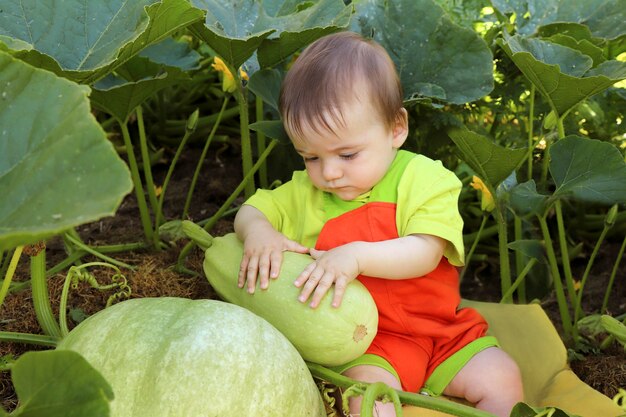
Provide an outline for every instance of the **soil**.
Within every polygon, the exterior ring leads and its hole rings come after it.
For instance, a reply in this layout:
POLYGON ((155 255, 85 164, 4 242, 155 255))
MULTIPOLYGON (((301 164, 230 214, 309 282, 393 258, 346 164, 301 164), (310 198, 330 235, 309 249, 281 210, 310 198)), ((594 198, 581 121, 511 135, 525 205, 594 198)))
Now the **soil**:
MULTIPOLYGON (((174 268, 179 254, 186 240, 171 242, 169 248, 159 251, 143 250, 122 252, 110 255, 117 260, 136 266, 137 270, 123 270, 134 297, 174 296, 192 298, 218 298, 202 274, 202 253, 197 249, 191 252, 185 263, 187 269, 197 272, 197 276, 176 272, 174 268)), ((228 197, 241 180, 241 168, 238 150, 231 146, 216 152, 210 152, 197 185, 189 218, 196 222, 211 216, 228 197)), ((581 380, 611 398, 622 388, 626 388, 626 356, 623 349, 616 345, 604 351, 592 351, 570 364, 581 380)), ((130 194, 125 199, 114 216, 81 226, 77 230, 84 242, 92 246, 99 245, 134 242, 141 240, 143 233, 134 194, 130 194)), ((41 330, 35 316, 30 289, 26 289, 9 295, 0 309, 0 330, 40 334, 41 330)), ((168 187, 164 212, 168 219, 180 218, 185 199, 200 152, 193 149, 183 153, 168 187)), ((588 312, 594 312, 600 308, 607 283, 619 246, 619 242, 609 242, 604 248, 593 269, 593 277, 585 289, 584 309, 588 312)), ((461 290, 463 297, 483 301, 499 301, 499 283, 497 271, 491 266, 477 264, 466 274, 461 290)), ((68 305, 71 310, 89 315, 103 309, 111 293, 95 290, 84 282, 70 292, 68 305)), ((622 262, 610 299, 609 312, 617 316, 626 311, 626 262, 622 262)), ((17 406, 17 399, 12 386, 9 372, 0 372, 0 405, 9 412, 17 406)), ((47 268, 53 267, 67 256, 61 238, 54 238, 47 242, 47 268)), ((49 277, 49 291, 54 313, 58 316, 59 301, 67 270, 49 277)), ((44 349, 36 346, 13 343, 0 343, 0 359, 15 357, 28 350, 44 349)), ((547 295, 541 303, 556 327, 560 327, 558 311, 554 297, 547 295)), ((233 231, 232 215, 220 220, 210 232, 214 235, 221 235, 233 231)), ((29 280, 29 268, 26 257, 22 257, 14 281, 29 280)), ((156 184, 161 184, 167 169, 166 160, 153 167, 156 184)), ((95 268, 90 270, 102 284, 112 277, 111 269, 95 268)), ((574 267, 580 270, 586 264, 575 262, 574 267)), ((72 319, 68 319, 70 329, 76 325, 72 319)), ((96 260, 86 256, 82 262, 96 260)), ((240 196, 234 206, 243 202, 240 196)))

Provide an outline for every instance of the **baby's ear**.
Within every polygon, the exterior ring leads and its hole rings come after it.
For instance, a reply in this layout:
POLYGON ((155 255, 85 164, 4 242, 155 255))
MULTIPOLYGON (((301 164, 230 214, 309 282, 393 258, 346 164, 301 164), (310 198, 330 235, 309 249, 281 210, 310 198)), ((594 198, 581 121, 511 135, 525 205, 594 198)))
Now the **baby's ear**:
POLYGON ((400 148, 408 137, 408 114, 406 108, 401 108, 397 113, 393 128, 393 148, 400 148))

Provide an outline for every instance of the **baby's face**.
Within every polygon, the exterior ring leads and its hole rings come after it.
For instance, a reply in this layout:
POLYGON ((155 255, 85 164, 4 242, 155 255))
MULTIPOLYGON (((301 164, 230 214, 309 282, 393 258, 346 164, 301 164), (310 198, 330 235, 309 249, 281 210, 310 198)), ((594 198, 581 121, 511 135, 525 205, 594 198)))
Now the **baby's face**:
POLYGON ((343 200, 352 200, 369 191, 384 177, 396 154, 396 150, 402 145, 407 135, 406 120, 393 128, 388 127, 374 108, 366 100, 356 101, 343 107, 344 125, 331 124, 335 132, 324 130, 320 133, 305 127, 304 137, 292 137, 293 145, 304 160, 307 172, 312 182, 317 188, 334 194, 343 200))

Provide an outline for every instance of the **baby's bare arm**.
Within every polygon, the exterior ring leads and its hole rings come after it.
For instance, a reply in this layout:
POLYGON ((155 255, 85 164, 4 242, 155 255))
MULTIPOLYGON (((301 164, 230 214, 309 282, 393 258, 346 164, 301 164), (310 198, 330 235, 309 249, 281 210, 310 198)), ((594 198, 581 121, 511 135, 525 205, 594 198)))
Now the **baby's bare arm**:
POLYGON ((244 244, 244 252, 241 263, 238 278, 238 287, 243 288, 245 284, 249 293, 254 293, 258 276, 261 290, 268 288, 270 278, 278 277, 283 258, 282 252, 287 250, 302 253, 309 252, 307 248, 288 238, 274 228, 262 212, 251 206, 245 205, 240 208, 235 219, 234 228, 238 237, 244 244))
POLYGON ((389 279, 403 279, 426 275, 434 270, 441 260, 447 241, 437 236, 422 234, 416 234, 379 242, 354 242, 361 247, 357 252, 360 274, 389 279))

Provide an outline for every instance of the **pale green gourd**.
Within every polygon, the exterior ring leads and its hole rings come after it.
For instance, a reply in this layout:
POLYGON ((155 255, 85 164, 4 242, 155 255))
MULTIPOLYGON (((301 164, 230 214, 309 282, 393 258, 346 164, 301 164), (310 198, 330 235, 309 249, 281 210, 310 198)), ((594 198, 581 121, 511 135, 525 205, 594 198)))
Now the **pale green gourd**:
POLYGON ((122 302, 97 313, 79 325, 59 344, 58 349, 76 350, 111 383, 115 397, 111 405, 111 417, 151 417, 264 416, 325 417, 324 407, 318 390, 302 358, 284 336, 263 319, 238 306, 215 300, 194 300, 166 297, 135 299, 122 302))
POLYGON ((242 306, 267 320, 290 340, 305 360, 328 366, 344 364, 362 355, 369 346, 377 331, 378 313, 374 301, 365 287, 357 280, 349 284, 340 308, 331 307, 332 290, 327 293, 318 308, 314 309, 296 300, 301 290, 293 285, 293 281, 312 260, 311 256, 290 252, 283 252, 284 257, 279 278, 270 281, 268 290, 257 289, 252 295, 237 286, 237 278, 244 247, 234 233, 214 238, 205 253, 204 271, 211 285, 224 300, 242 306))

